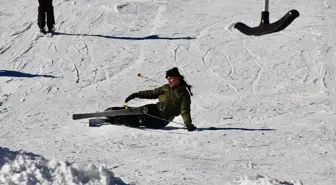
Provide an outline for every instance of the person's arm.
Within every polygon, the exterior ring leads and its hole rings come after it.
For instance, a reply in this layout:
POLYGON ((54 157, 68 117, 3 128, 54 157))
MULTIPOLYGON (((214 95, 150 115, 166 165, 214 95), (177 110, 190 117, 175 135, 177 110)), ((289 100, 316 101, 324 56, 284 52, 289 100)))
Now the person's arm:
POLYGON ((191 116, 191 112, 190 108, 191 100, 189 95, 185 94, 184 96, 183 94, 181 105, 181 115, 183 119, 185 125, 190 124, 192 123, 191 116))
POLYGON ((181 105, 181 115, 183 119, 185 125, 188 130, 189 131, 193 131, 197 129, 197 127, 196 126, 192 124, 191 113, 190 104, 191 106, 191 99, 188 93, 187 92, 184 96, 183 94, 181 105))
POLYGON ((125 103, 126 103, 131 100, 135 98, 148 99, 155 99, 159 97, 163 92, 164 86, 161 86, 161 87, 153 89, 153 90, 140 91, 137 93, 133 93, 126 98, 125 103))
POLYGON ((152 90, 139 91, 138 94, 138 98, 145 99, 157 99, 162 93, 163 95, 163 92, 164 86, 163 86, 156 88, 152 90))

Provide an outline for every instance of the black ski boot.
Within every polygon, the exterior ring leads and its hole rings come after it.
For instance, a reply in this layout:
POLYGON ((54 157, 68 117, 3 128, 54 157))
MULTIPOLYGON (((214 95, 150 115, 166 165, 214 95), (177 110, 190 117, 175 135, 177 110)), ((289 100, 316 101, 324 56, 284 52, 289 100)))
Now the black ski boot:
POLYGON ((40 33, 44 35, 48 32, 44 29, 40 28, 40 33))

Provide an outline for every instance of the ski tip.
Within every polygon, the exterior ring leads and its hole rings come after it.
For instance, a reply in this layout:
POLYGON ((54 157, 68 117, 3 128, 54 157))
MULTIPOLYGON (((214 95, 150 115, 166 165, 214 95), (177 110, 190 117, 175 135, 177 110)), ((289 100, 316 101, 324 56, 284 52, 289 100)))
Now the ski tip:
POLYGON ((79 115, 77 114, 73 114, 72 117, 73 120, 77 120, 80 119, 79 115))

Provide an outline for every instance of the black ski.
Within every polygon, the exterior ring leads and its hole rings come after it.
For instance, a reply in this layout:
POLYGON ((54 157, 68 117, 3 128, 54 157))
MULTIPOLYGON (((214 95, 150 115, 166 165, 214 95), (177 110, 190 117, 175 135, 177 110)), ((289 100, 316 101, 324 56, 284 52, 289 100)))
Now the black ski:
POLYGON ((89 119, 89 127, 97 127, 98 125, 100 126, 107 123, 110 124, 108 121, 108 119, 104 118, 92 118, 94 119, 89 119))
POLYGON ((100 117, 110 117, 117 116, 134 115, 139 115, 146 114, 148 111, 149 110, 145 107, 134 107, 130 108, 117 110, 110 110, 102 112, 89 113, 85 113, 73 114, 73 120, 83 119, 87 118, 100 117))

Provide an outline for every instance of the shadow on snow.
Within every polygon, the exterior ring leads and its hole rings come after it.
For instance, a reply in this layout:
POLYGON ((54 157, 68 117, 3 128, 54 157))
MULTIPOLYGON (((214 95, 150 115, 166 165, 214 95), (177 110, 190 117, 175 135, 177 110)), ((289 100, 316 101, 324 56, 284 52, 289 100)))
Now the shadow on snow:
POLYGON ((196 39, 193 37, 161 37, 157 35, 151 35, 144 37, 130 37, 116 36, 112 36, 97 34, 85 34, 69 33, 55 32, 54 35, 59 35, 76 36, 83 36, 100 37, 110 39, 130 40, 187 40, 196 39))
MULTIPOLYGON (((197 131, 226 131, 230 130, 245 131, 276 131, 276 129, 266 129, 261 128, 259 129, 249 128, 231 127, 204 127, 202 128, 198 128, 197 131)), ((96 124, 96 125, 92 127, 98 127, 106 125, 124 126, 125 127, 138 129, 145 130, 186 130, 186 128, 182 127, 167 126, 161 129, 154 129, 139 127, 131 127, 123 125, 117 125, 105 122, 103 123, 96 124)))
POLYGON ((28 152, 24 152, 20 150, 21 151, 12 151, 5 147, 6 148, 4 148, 0 146, 0 169, 1 169, 3 165, 9 161, 12 161, 16 159, 18 154, 23 154, 30 157, 31 159, 35 159, 38 158, 45 159, 41 156, 33 153, 28 152))
POLYGON ((17 71, 5 70, 0 70, 0 77, 12 77, 29 78, 39 77, 52 78, 57 78, 56 76, 50 75, 43 75, 35 74, 25 73, 17 71))
MULTIPOLYGON (((232 127, 204 127, 202 128, 198 127, 197 131, 226 131, 230 130, 245 131, 274 131, 277 129, 258 129, 248 128, 232 127)), ((178 127, 166 126, 168 127, 163 128, 163 130, 171 130, 184 129, 186 128, 178 127)))

